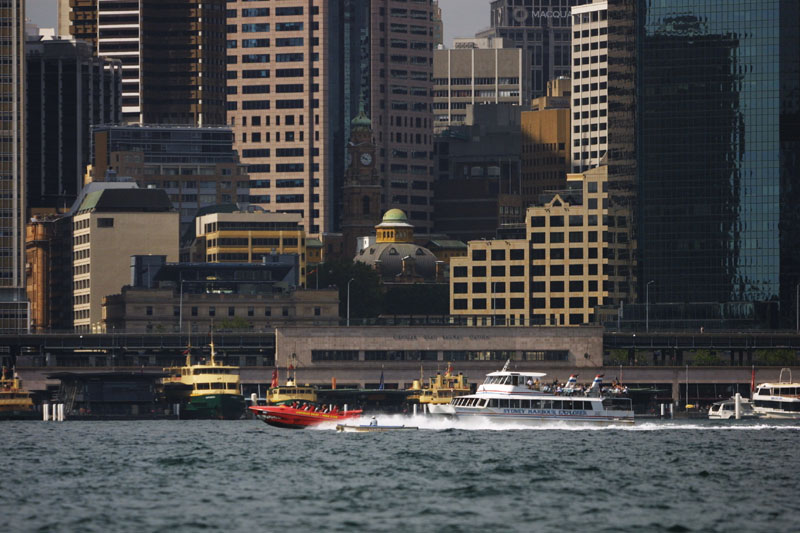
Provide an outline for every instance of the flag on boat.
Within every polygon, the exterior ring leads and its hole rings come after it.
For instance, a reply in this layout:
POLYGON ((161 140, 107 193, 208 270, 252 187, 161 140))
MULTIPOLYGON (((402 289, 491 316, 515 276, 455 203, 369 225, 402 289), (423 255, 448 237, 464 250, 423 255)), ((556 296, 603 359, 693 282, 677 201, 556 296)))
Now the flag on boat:
POLYGON ((578 374, 571 374, 569 378, 567 384, 566 383, 567 388, 573 387, 577 384, 577 380, 578 374))
POLYGON ((453 371, 453 368, 452 363, 448 363, 448 367, 447 367, 445 375, 451 375, 453 371))
POLYGON ((279 377, 277 368, 273 370, 272 375, 271 388, 275 388, 279 386, 279 377))
POLYGON ((384 374, 383 369, 382 369, 380 377, 379 388, 377 389, 381 390, 384 390, 384 374))
POLYGON ((592 388, 597 388, 599 389, 601 387, 604 375, 605 374, 598 374, 594 379, 593 383, 592 384, 592 388))
MULTIPOLYGON (((752 366, 751 373, 751 393, 755 391, 755 373, 754 366, 752 366)), ((751 396, 752 398, 752 393, 751 396)))

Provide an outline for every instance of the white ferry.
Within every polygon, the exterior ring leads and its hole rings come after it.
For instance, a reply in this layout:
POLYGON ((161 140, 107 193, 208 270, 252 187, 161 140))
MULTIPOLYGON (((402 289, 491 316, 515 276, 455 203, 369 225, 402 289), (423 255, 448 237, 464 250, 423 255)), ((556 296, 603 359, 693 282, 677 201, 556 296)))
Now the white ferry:
POLYGON ((564 421, 586 423, 634 423, 634 416, 630 398, 601 395, 602 375, 598 375, 587 392, 578 392, 574 386, 577 377, 572 376, 562 391, 550 391, 549 387, 540 385, 540 379, 547 375, 543 373, 509 371, 507 362, 502 371, 490 372, 474 394, 457 396, 447 405, 429 405, 430 414, 448 415, 460 418, 473 417, 484 417, 493 421, 533 424, 549 421, 564 421))
POLYGON ((778 382, 758 384, 753 397, 753 409, 760 416, 766 418, 789 419, 800 419, 800 383, 792 382, 791 369, 783 368, 780 373, 778 382), (788 372, 788 380, 784 382, 784 372, 788 372))

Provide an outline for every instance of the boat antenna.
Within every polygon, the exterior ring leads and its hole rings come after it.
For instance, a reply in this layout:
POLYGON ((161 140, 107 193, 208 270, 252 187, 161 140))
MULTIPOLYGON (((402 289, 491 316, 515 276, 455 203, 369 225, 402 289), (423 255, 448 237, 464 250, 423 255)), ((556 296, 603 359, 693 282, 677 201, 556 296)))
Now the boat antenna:
POLYGON ((210 361, 212 366, 215 366, 216 362, 215 361, 215 349, 213 335, 214 330, 213 323, 213 321, 210 330, 210 361))

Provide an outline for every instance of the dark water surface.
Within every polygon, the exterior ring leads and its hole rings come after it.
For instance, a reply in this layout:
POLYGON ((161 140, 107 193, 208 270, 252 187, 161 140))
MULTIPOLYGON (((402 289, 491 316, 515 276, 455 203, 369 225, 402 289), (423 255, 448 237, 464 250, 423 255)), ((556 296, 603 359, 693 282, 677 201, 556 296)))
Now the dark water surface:
POLYGON ((331 429, 297 431, 272 428, 258 421, 48 422, 8 422, 0 424, 0 439, 5 457, 0 468, 0 502, 4 531, 237 531, 587 531, 635 532, 656 531, 800 531, 800 423, 639 422, 629 429, 553 426, 542 429, 515 429, 472 421, 448 428, 448 422, 386 417, 380 423, 402 423, 430 428, 416 432, 372 434, 339 434, 331 429))

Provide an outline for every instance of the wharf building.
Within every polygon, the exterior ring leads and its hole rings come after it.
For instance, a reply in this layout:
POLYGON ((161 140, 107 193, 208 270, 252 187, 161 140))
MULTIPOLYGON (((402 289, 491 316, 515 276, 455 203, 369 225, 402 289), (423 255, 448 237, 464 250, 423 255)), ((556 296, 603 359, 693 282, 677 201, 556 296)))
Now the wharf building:
POLYGON ((528 92, 526 83, 528 70, 524 62, 527 57, 520 48, 502 48, 502 39, 496 41, 496 48, 482 49, 475 47, 435 50, 433 60, 433 86, 434 133, 439 133, 450 126, 466 124, 466 110, 468 105, 508 103, 522 105, 528 101, 523 99, 528 92))
POLYGON ((60 330, 64 331, 72 329, 72 270, 73 258, 71 217, 59 215, 35 215, 26 226, 26 290, 30 305, 30 332, 35 333, 48 332, 60 330))
POLYGON ((165 255, 168 261, 178 261, 179 217, 165 191, 160 189, 108 188, 89 192, 81 200, 72 217, 73 322, 75 330, 81 332, 102 330, 102 304, 105 296, 119 291, 130 279, 130 256, 140 254, 165 255))
POLYGON ((800 276, 800 223, 797 218, 800 141, 800 77, 798 73, 800 4, 782 0, 758 1, 686 0, 677 15, 673 1, 652 0, 640 6, 639 79, 636 96, 639 110, 638 133, 639 202, 640 206, 639 241, 640 285, 650 281, 651 323, 673 327, 796 327, 800 276))
POLYGON ((276 254, 281 255, 292 254, 298 257, 298 273, 294 285, 305 287, 307 271, 306 238, 300 215, 291 213, 275 213, 254 211, 250 212, 211 213, 198 216, 195 220, 195 239, 191 245, 190 256, 192 262, 209 263, 261 263, 276 254))
POLYGON ((525 208, 520 192, 522 176, 521 161, 521 135, 520 124, 523 107, 507 103, 499 104, 467 105, 467 117, 463 126, 452 126, 436 136, 437 176, 435 202, 435 231, 451 238, 463 241, 484 238, 494 238, 499 226, 523 222, 525 208))
POLYGON ((629 210, 608 202, 606 166, 602 166, 579 174, 571 174, 566 178, 571 189, 555 193, 541 205, 531 207, 526 211, 526 239, 470 241, 468 257, 451 259, 451 315, 467 316, 470 324, 521 326, 531 325, 570 326, 600 323, 616 315, 616 304, 635 297, 635 259, 629 210))
POLYGON ((570 98, 570 80, 566 78, 548 81, 547 96, 537 98, 532 101, 530 111, 523 111, 521 115, 521 194, 524 207, 537 203, 540 195, 549 190, 560 190, 566 188, 566 176, 571 168, 571 145, 570 98))
POLYGON ((0 110, 0 332, 15 333, 28 329, 28 303, 25 291, 25 264, 26 168, 25 77, 25 0, 0 0, 0 17, 3 21, 0 31, 0 62, 3 66, 3 75, 0 81, 0 97, 4 102, 0 110))
POLYGON ((507 48, 520 49, 525 56, 524 64, 529 66, 530 93, 524 96, 524 101, 545 95, 547 80, 570 76, 570 59, 571 31, 570 0, 541 0, 532 5, 531 1, 524 4, 518 0, 493 0, 490 4, 490 28, 476 34, 476 38, 502 38, 507 48))
POLYGON ((229 127, 144 126, 132 125, 103 125, 93 127, 93 165, 87 171, 86 181, 114 181, 121 178, 133 179, 141 188, 160 188, 166 191, 171 201, 180 214, 180 220, 183 231, 192 224, 199 209, 216 204, 236 204, 246 210, 250 200, 250 181, 233 145, 233 133, 229 127))
POLYGON ((208 333, 212 328, 226 331, 250 331, 273 332, 275 327, 289 325, 305 326, 338 325, 339 300, 338 289, 307 290, 300 287, 300 268, 297 254, 273 254, 258 263, 168 263, 165 256, 135 256, 131 258, 130 283, 123 286, 118 294, 109 294, 103 301, 103 332, 124 331, 129 333, 176 332, 191 332, 208 333))
POLYGON ((343 186, 347 154, 346 140, 351 137, 350 123, 362 106, 372 121, 377 148, 374 163, 380 175, 382 208, 395 207, 406 209, 421 231, 429 233, 432 222, 432 147, 431 78, 433 53, 434 7, 431 1, 330 2, 289 0, 269 8, 240 0, 228 3, 228 122, 235 130, 237 148, 247 164, 260 205, 268 210, 301 213, 307 233, 315 236, 340 231, 343 186))
POLYGON ((122 117, 127 123, 193 125, 200 126, 225 124, 225 72, 225 28, 226 0, 189 1, 168 3, 158 0, 109 1, 105 0, 59 0, 60 20, 68 16, 71 23, 69 31, 73 37, 93 43, 99 57, 118 59, 122 64, 122 117))
POLYGON ((66 211, 76 199, 81 187, 86 166, 91 163, 92 125, 118 123, 121 119, 121 90, 122 70, 120 61, 97 57, 95 51, 88 42, 74 40, 33 38, 29 36, 26 46, 27 70, 27 196, 28 208, 31 212, 66 211))

